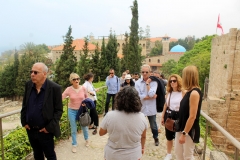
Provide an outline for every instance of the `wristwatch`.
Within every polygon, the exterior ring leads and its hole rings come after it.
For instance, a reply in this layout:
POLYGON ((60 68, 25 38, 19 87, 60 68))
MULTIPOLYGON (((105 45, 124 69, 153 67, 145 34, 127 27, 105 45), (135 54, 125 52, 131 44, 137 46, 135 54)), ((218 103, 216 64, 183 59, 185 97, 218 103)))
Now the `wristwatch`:
POLYGON ((149 85, 147 82, 146 85, 149 85))
POLYGON ((185 136, 189 134, 184 131, 182 131, 182 134, 185 136))

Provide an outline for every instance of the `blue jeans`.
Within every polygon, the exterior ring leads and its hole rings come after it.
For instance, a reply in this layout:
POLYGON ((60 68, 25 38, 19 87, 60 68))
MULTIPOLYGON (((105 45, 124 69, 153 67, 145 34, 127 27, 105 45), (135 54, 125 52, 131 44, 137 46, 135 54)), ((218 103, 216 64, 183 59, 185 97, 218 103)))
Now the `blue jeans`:
POLYGON ((153 136, 153 138, 158 138, 158 129, 156 121, 156 115, 151 115, 153 116, 147 116, 150 124, 151 129, 153 136))
MULTIPOLYGON (((73 110, 75 109, 68 108, 68 116, 70 123, 71 128, 72 144, 73 146, 77 146, 77 139, 76 141, 77 135, 77 124, 76 117, 78 110, 73 110)), ((84 126, 86 127, 81 127, 83 131, 85 141, 86 140, 88 140, 88 126, 84 126)))

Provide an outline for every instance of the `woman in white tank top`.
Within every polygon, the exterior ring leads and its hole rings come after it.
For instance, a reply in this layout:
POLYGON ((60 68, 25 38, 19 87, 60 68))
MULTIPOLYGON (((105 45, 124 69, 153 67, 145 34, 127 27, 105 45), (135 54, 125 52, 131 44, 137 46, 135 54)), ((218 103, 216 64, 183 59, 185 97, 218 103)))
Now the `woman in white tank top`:
MULTIPOLYGON (((175 74, 174 74, 170 76, 167 85, 167 89, 166 102, 163 109, 161 121, 161 122, 163 126, 165 122, 168 116, 175 120, 178 119, 178 113, 180 105, 180 101, 181 101, 183 96, 182 87, 182 79, 179 75, 175 74)), ((175 132, 169 131, 169 130, 165 128, 165 133, 167 141, 167 154, 164 160, 168 160, 172 159, 171 151, 173 146, 173 140, 175 137, 175 132)))

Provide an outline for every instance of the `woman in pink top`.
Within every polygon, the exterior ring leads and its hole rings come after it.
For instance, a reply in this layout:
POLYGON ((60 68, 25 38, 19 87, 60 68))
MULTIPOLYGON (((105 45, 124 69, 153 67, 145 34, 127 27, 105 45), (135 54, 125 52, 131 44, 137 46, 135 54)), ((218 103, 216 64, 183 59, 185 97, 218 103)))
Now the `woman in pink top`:
MULTIPOLYGON (((72 152, 74 153, 76 152, 77 142, 76 138, 77 134, 77 129, 76 116, 80 106, 82 102, 86 97, 87 99, 87 93, 86 88, 80 85, 79 86, 80 79, 79 75, 75 73, 71 73, 69 79, 72 84, 72 85, 66 88, 62 95, 62 99, 67 98, 65 97, 69 96, 70 101, 68 105, 68 115, 70 123, 71 128, 72 144, 72 152)), ((85 141, 86 139, 86 144, 84 144, 88 147, 89 146, 88 139, 88 126, 84 127, 81 127, 83 131, 84 137, 85 141)))

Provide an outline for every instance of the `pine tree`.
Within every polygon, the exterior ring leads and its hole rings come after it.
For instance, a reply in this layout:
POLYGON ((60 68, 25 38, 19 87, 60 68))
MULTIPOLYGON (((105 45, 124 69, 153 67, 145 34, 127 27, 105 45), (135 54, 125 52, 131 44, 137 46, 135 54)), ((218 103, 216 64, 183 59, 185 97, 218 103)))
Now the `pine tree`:
POLYGON ((75 46, 72 46, 73 38, 71 35, 72 31, 72 29, 70 25, 68 31, 66 34, 65 38, 65 42, 63 50, 63 54, 61 55, 60 59, 57 64, 55 74, 54 81, 62 86, 62 90, 65 90, 70 84, 69 80, 69 76, 71 73, 76 71, 77 61, 77 59, 73 52, 75 48, 75 46))
MULTIPOLYGON (((81 52, 80 53, 80 59, 78 65, 78 72, 80 77, 82 78, 84 74, 88 73, 90 69, 90 66, 88 56, 89 51, 88 44, 89 46, 89 41, 87 37, 85 37, 84 40, 84 45, 81 52)), ((82 82, 84 82, 83 80, 82 82)))
POLYGON ((138 5, 137 0, 134 0, 133 5, 131 8, 132 12, 132 17, 130 29, 129 49, 129 59, 131 64, 128 69, 129 69, 131 73, 138 72, 139 72, 140 68, 140 67, 142 64, 141 50, 138 44, 139 40, 138 29, 139 29, 138 18, 138 5))

